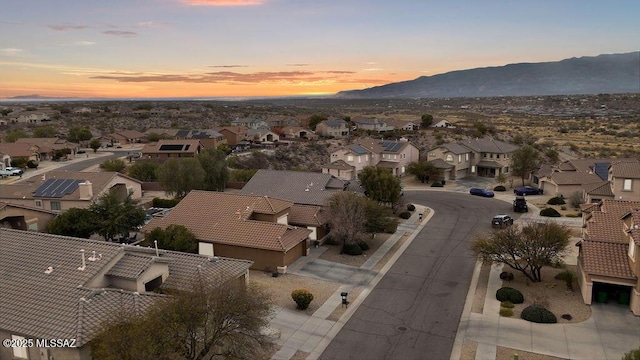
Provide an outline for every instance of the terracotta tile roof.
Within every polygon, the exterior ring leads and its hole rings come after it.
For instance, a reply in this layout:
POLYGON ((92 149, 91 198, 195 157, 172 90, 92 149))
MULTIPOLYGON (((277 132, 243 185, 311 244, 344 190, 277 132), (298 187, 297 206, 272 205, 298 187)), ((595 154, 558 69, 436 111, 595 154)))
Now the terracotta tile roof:
POLYGON ((514 145, 504 142, 496 140, 492 138, 477 138, 475 139, 470 139, 463 141, 459 142, 459 144, 473 150, 473 151, 483 153, 510 153, 519 148, 514 145))
POLYGON ((548 164, 543 164, 535 171, 535 175, 538 177, 548 177, 553 173, 554 165, 548 164))
POLYGON ((178 154, 197 154, 199 148, 202 149, 203 147, 202 143, 196 139, 188 139, 176 140, 171 139, 167 140, 160 140, 156 143, 150 143, 145 145, 141 151, 142 154, 161 154, 165 153, 178 154), (163 146, 168 146, 170 150, 161 149, 163 146), (178 150, 174 150, 174 146, 176 147, 182 145, 178 150))
POLYGON ((164 134, 170 136, 175 136, 179 129, 173 129, 155 128, 150 128, 145 131, 145 134, 156 134, 160 135, 164 134))
POLYGON ((367 138, 359 138, 354 141, 355 144, 359 145, 364 148, 368 151, 378 154, 382 153, 385 149, 385 148, 382 144, 381 146, 381 141, 377 139, 367 138))
POLYGON ((612 163, 610 167, 610 172, 613 177, 620 178, 629 178, 636 179, 640 178, 640 162, 636 161, 621 161, 612 163))
POLYGON ((301 232, 290 226, 271 222, 251 220, 253 213, 276 214, 289 209, 294 203, 284 200, 262 196, 202 191, 191 191, 170 213, 163 217, 152 219, 142 230, 147 233, 156 227, 165 228, 171 224, 180 224, 189 229, 199 241, 226 244, 244 247, 265 249, 285 252, 306 239, 310 231, 305 229, 301 232), (297 242, 293 243, 293 237, 297 242))
POLYGON ((621 243, 627 243, 622 227, 621 215, 613 213, 594 212, 586 224, 586 228, 585 239, 593 241, 599 241, 621 243))
POLYGON ((600 177, 595 174, 591 173, 573 172, 553 172, 550 177, 553 182, 559 185, 566 185, 585 184, 592 183, 601 182, 600 177))
POLYGON ((611 185, 608 181, 599 182, 588 184, 584 184, 583 187, 587 194, 592 195, 613 197, 614 195, 611 189, 611 185))
POLYGON ((155 260, 155 250, 106 242, 67 237, 41 233, 6 229, 0 229, 0 329, 36 338, 77 338, 77 347, 86 344, 95 334, 102 322, 124 307, 143 311, 162 295, 147 293, 136 294, 122 289, 89 288, 91 283, 110 283, 101 281, 100 275, 111 271, 131 276, 142 268, 134 260, 147 264, 153 261, 164 261, 168 263, 169 275, 162 287, 183 289, 198 273, 217 286, 223 280, 236 278, 245 273, 252 263, 247 261, 208 257, 199 255, 160 250, 160 260, 155 260), (80 249, 85 249, 85 267, 82 271, 78 269, 82 264, 80 249), (89 259, 93 252, 101 255, 95 262, 89 259), (45 273, 51 266, 52 272, 45 273))
POLYGON ((117 132, 117 134, 122 136, 128 139, 136 139, 145 137, 146 136, 142 133, 138 131, 134 130, 125 130, 117 132))
POLYGON ((67 141, 66 139, 54 138, 21 138, 16 140, 17 143, 27 143, 31 145, 35 145, 42 150, 43 148, 56 150, 68 148, 76 148, 80 145, 67 141))
POLYGON ((316 226, 320 226, 328 222, 327 216, 322 207, 318 206, 306 205, 294 204, 291 208, 288 217, 288 222, 294 225, 316 226))
POLYGON ((469 153, 473 151, 469 148, 456 143, 447 143, 440 145, 440 146, 455 154, 460 154, 469 153))
POLYGON ((584 271, 590 274, 597 275, 609 276, 628 279, 634 279, 636 278, 632 272, 630 267, 627 253, 628 249, 628 243, 615 243, 588 241, 583 241, 581 250, 584 267, 584 271))
POLYGON ((27 143, 21 143, 17 142, 15 143, 0 143, 0 152, 8 155, 12 157, 29 157, 35 154, 31 149, 31 145, 27 143))
MULTIPOLYGON (((35 199, 34 193, 37 188, 48 179, 73 179, 91 182, 93 190, 94 197, 98 196, 105 190, 107 186, 118 178, 124 178, 128 180, 140 183, 140 181, 116 172, 92 172, 66 171, 54 170, 46 173, 42 176, 35 176, 19 183, 6 185, 0 187, 0 198, 7 199, 14 199, 21 198, 35 199)), ((71 193, 62 197, 61 200, 77 200, 81 198, 77 189, 71 193)))
POLYGON ((342 191, 347 182, 339 179, 330 174, 298 171, 274 170, 268 170, 262 169, 257 172, 243 188, 240 192, 242 194, 261 195, 288 200, 293 203, 299 204, 320 205, 324 205, 328 199, 337 191, 342 191))
POLYGON ((448 163, 442 159, 438 158, 430 161, 428 161, 432 164, 437 168, 442 169, 450 169, 454 167, 454 165, 448 163))
POLYGON ((324 166, 324 168, 330 169, 347 170, 354 170, 355 168, 354 166, 350 165, 343 160, 339 160, 334 162, 333 162, 324 166))
POLYGON ((153 261, 152 257, 148 256, 143 256, 131 254, 125 254, 106 274, 106 275, 124 278, 127 279, 137 279, 149 266, 153 261))

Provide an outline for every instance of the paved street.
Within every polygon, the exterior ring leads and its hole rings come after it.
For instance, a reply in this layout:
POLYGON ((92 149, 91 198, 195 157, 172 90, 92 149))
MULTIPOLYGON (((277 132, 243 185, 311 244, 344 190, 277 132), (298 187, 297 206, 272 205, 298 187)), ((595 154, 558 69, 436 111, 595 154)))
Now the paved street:
POLYGON ((322 354, 321 359, 449 359, 470 283, 475 261, 468 248, 468 243, 475 232, 489 230, 491 217, 505 207, 501 200, 476 197, 461 193, 443 192, 420 192, 404 191, 408 201, 431 207, 435 211, 435 215, 386 274, 322 354))

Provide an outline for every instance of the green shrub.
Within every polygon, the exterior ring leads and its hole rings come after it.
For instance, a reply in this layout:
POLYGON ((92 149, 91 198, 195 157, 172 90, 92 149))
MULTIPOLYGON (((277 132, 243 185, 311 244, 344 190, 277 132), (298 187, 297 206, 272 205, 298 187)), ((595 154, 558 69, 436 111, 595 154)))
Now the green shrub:
POLYGON ((637 348, 626 353, 624 355, 622 359, 623 360, 640 360, 640 347, 637 348))
POLYGON ((507 190, 506 189, 505 186, 500 185, 493 187, 493 191, 503 192, 507 190))
POLYGON ((415 211, 415 206, 413 204, 409 204, 408 206, 407 204, 407 210, 410 211, 415 211))
POLYGON ((342 249, 342 253, 343 253, 354 256, 361 255, 363 252, 362 248, 356 243, 348 243, 343 245, 342 249))
POLYGON ((385 233, 392 234, 396 232, 398 225, 398 219, 394 217, 394 218, 389 217, 390 221, 389 221, 385 224, 383 232, 385 233))
POLYGON ((536 323, 557 323, 557 319, 555 315, 550 311, 543 307, 536 305, 532 305, 525 308, 521 313, 521 318, 528 321, 536 323))
POLYGON ((442 183, 438 181, 434 181, 431 185, 431 187, 443 187, 443 184, 442 183))
POLYGON ((498 289, 496 293, 496 299, 501 302, 509 301, 514 304, 520 304, 524 302, 524 297, 522 293, 518 290, 510 287, 503 287, 498 289))
POLYGON ((501 307, 510 309, 515 307, 515 306, 512 302, 508 301, 505 301, 501 302, 501 307))
POLYGON ((411 217, 411 213, 408 211, 404 211, 399 214, 399 217, 403 219, 409 219, 411 217))
POLYGON ((577 277, 575 273, 569 270, 565 270, 559 273, 554 277, 555 279, 565 281, 566 286, 568 290, 573 290, 573 284, 577 277))
POLYGON ((513 316, 513 310, 510 308, 501 308, 499 312, 500 316, 507 317, 509 317, 513 316))
POLYGON ((561 215, 559 212, 552 208, 545 208, 540 211, 540 216, 551 217, 561 217, 561 215))
POLYGON ((553 197, 547 201, 547 204, 552 205, 562 205, 566 204, 565 200, 561 197, 553 197))
POLYGON ((33 160, 28 160, 26 164, 27 167, 33 169, 37 169, 39 164, 38 163, 37 161, 33 160))
POLYGON ((362 251, 366 251, 370 249, 370 247, 366 242, 362 241, 358 243, 358 245, 361 249, 362 251))
POLYGON ((307 309, 309 306, 314 297, 308 290, 304 289, 295 289, 291 294, 292 299, 296 302, 297 306, 298 309, 303 310, 307 309))
POLYGON ((565 210, 567 210, 567 207, 563 205, 563 206, 560 207, 560 209, 564 211, 565 210))
POLYGON ((169 199, 157 198, 157 197, 152 199, 152 207, 165 208, 171 208, 176 206, 180 201, 180 199, 169 199))

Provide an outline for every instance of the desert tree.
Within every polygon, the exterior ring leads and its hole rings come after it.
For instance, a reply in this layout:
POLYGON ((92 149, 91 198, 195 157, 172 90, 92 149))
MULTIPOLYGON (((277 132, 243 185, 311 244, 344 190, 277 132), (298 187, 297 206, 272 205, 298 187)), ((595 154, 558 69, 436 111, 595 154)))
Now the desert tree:
POLYGON ((313 131, 315 131, 316 127, 319 123, 328 119, 327 116, 315 114, 308 118, 308 124, 309 128, 313 131))
POLYGON ((538 168, 538 159, 539 153, 533 146, 529 145, 525 145, 511 153, 511 170, 514 175, 521 177, 522 181, 522 185, 524 186, 525 177, 538 168))
POLYGON ((67 135, 67 139, 72 142, 77 143, 90 140, 93 136, 89 128, 85 127, 77 126, 75 126, 70 128, 67 135))
POLYGON ((89 210, 96 216, 96 227, 95 232, 100 235, 107 241, 114 241, 118 236, 123 237, 129 237, 130 232, 137 230, 138 227, 144 224, 146 214, 144 210, 132 199, 131 194, 122 194, 115 189, 111 189, 98 198, 90 205, 89 210))
POLYGON ((430 114, 423 114, 421 117, 421 126, 422 128, 426 128, 432 125, 434 119, 432 115, 430 114))
POLYGON ((92 139, 89 144, 89 146, 92 150, 93 148, 94 153, 97 153, 97 151, 101 146, 101 142, 97 139, 92 139))
POLYGON ((113 172, 123 172, 126 167, 126 163, 121 159, 109 159, 104 161, 100 164, 100 168, 106 171, 113 172))
POLYGON ((34 137, 41 138, 52 138, 57 136, 58 132, 54 127, 50 126, 39 126, 41 127, 36 127, 32 129, 34 137))
POLYGON ((367 197, 382 204, 390 204, 394 210, 400 199, 402 192, 400 180, 395 176, 393 174, 390 169, 369 166, 364 168, 358 175, 361 185, 364 190, 367 197))
POLYGON ((50 222, 48 223, 47 228, 48 232, 52 234, 84 238, 88 238, 96 231, 97 219, 94 213, 88 209, 75 208, 71 208, 60 214, 50 222))
POLYGON ((157 170, 160 166, 158 163, 150 161, 146 161, 138 161, 133 164, 128 168, 127 173, 130 176, 141 181, 146 182, 152 182, 157 180, 157 176, 156 174, 157 170))
POLYGON ((142 245, 153 246, 156 240, 159 248, 176 251, 192 253, 198 253, 198 242, 194 234, 185 227, 181 225, 171 224, 165 229, 157 227, 148 234, 146 235, 142 245))
POLYGON ((271 338, 262 331, 269 325, 272 303, 270 297, 264 289, 254 285, 247 285, 237 280, 228 281, 216 287, 205 279, 196 275, 196 280, 185 290, 177 291, 169 289, 164 296, 157 296, 156 302, 145 314, 137 316, 115 316, 108 322, 104 324, 102 330, 91 343, 92 357, 97 360, 126 359, 251 359, 266 358, 273 345, 271 338))
POLYGON ((197 156, 200 165, 204 171, 204 176, 200 190, 217 191, 224 191, 226 183, 229 179, 229 171, 227 165, 225 152, 217 149, 206 149, 197 156))
POLYGON ((192 190, 202 188, 205 177, 205 172, 197 158, 181 158, 179 159, 170 159, 165 162, 158 168, 157 175, 157 179, 163 186, 167 194, 179 198, 183 197, 192 190))
POLYGON ((504 264, 522 273, 533 282, 541 282, 541 268, 557 262, 566 253, 570 235, 570 231, 566 226, 551 222, 542 224, 536 223, 530 223, 521 227, 513 226, 487 234, 478 235, 472 242, 471 249, 484 263, 493 264, 504 264))
POLYGON ((430 178, 435 178, 442 174, 442 170, 437 167, 431 163, 423 160, 419 160, 421 161, 411 162, 407 167, 407 173, 414 175, 416 179, 422 183, 428 182, 430 178))
POLYGON ((367 208, 367 199, 364 197, 354 192, 337 192, 328 199, 327 205, 329 217, 330 233, 333 239, 342 242, 343 247, 349 244, 362 242, 365 228, 367 208))

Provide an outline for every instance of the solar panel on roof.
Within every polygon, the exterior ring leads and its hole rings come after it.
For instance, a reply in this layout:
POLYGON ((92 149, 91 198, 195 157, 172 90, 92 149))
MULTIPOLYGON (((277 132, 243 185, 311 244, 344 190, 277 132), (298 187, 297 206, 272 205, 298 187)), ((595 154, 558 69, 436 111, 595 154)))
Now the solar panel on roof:
POLYGON ((358 145, 355 145, 351 147, 351 150, 357 154, 362 155, 362 154, 366 154, 368 153, 365 149, 358 145))
POLYGON ((162 151, 181 151, 184 145, 182 144, 164 144, 160 146, 159 150, 162 151))
POLYGON ((189 133, 189 131, 187 130, 179 130, 178 132, 177 130, 176 136, 179 137, 186 137, 189 133))
POLYGON ((46 179, 34 192, 34 197, 62 198, 64 196, 73 193, 78 187, 79 182, 80 184, 84 180, 71 179, 46 179))

